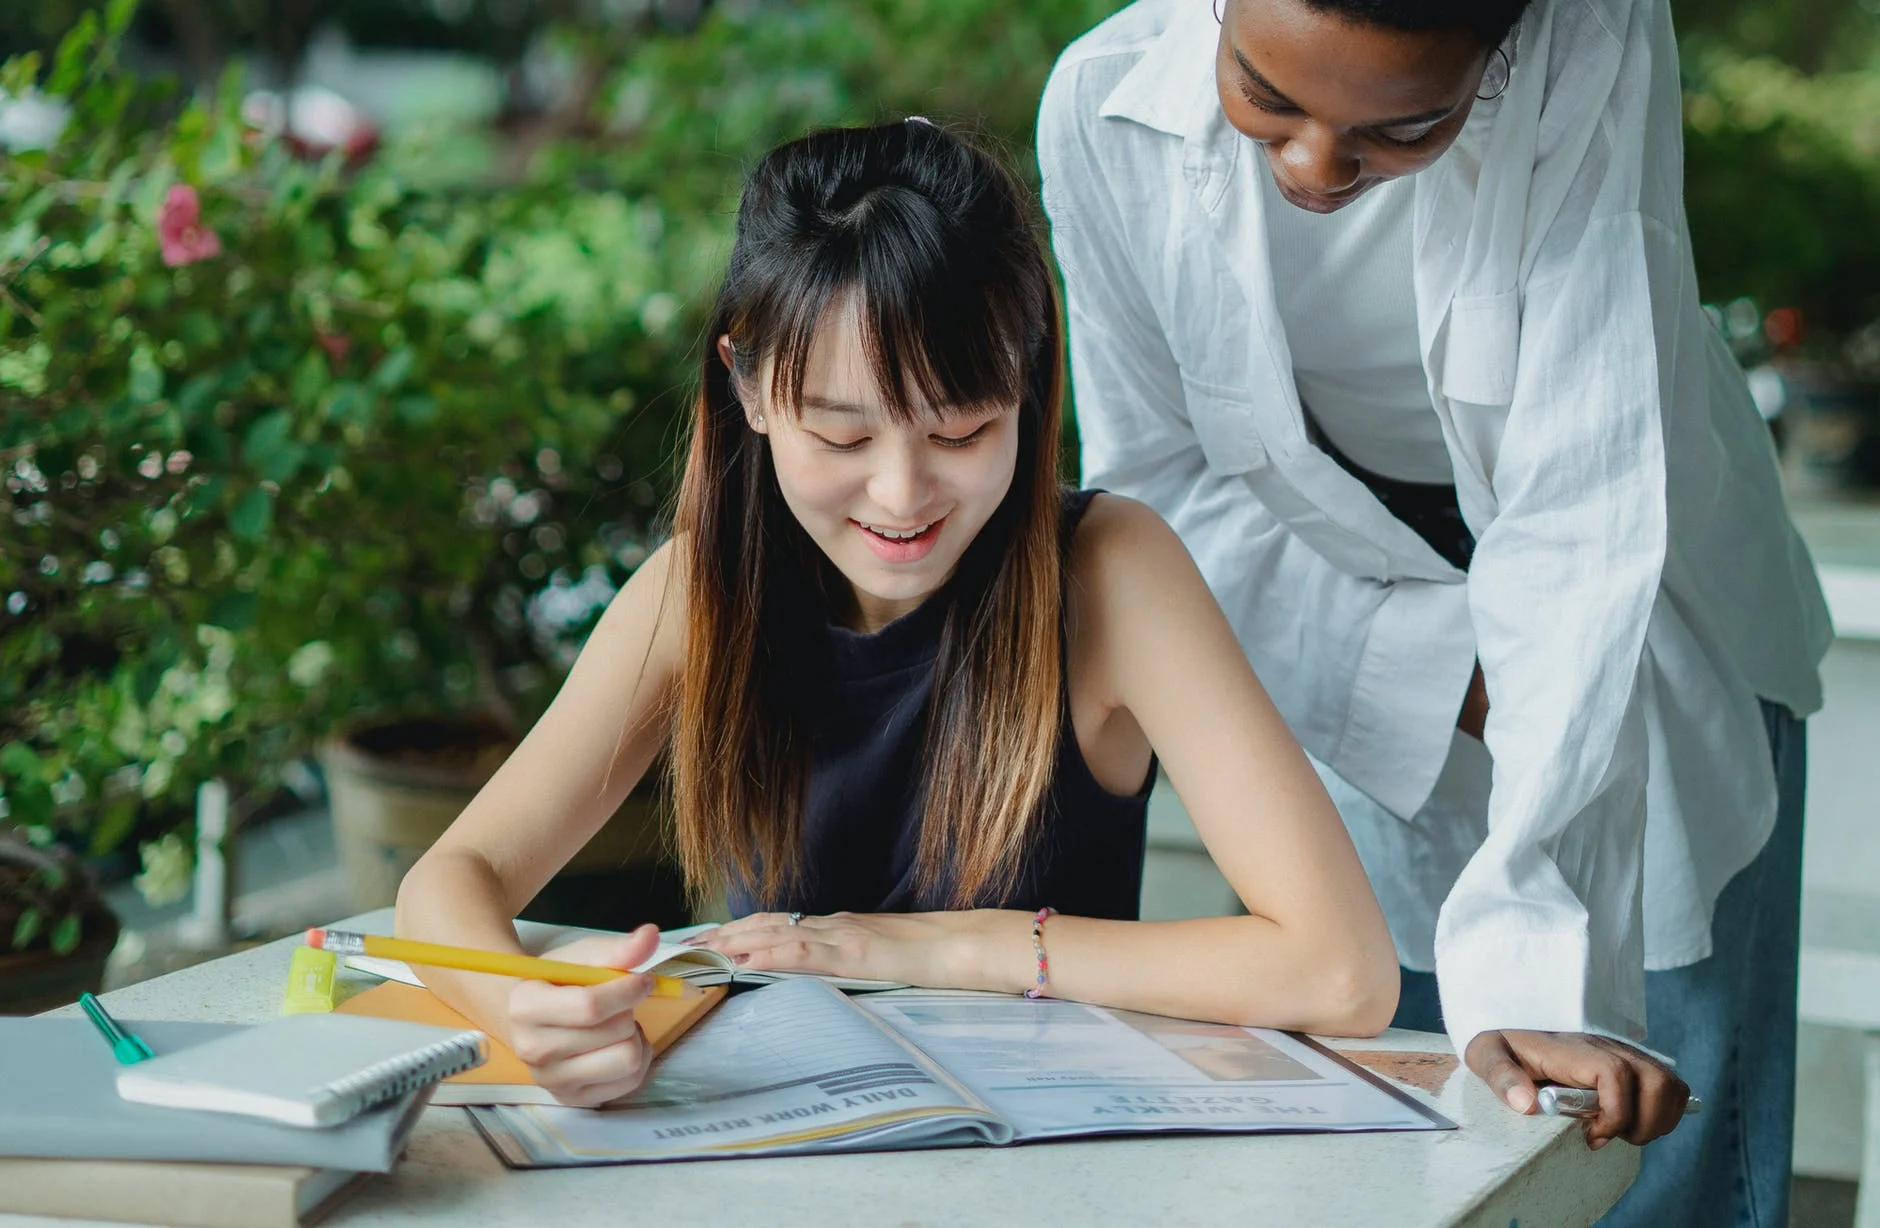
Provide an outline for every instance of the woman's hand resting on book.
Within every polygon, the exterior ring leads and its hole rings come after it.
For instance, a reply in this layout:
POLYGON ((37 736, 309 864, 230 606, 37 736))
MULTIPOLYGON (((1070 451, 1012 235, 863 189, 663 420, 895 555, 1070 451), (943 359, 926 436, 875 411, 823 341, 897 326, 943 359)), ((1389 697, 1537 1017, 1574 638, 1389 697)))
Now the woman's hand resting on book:
POLYGON ((806 972, 845 977, 894 981, 922 987, 1006 990, 1031 984, 1030 914, 1006 909, 923 913, 803 915, 795 926, 786 913, 758 913, 734 920, 689 940, 688 944, 722 952, 737 965, 763 971, 806 972))
MULTIPOLYGON (((563 1103, 578 1107, 599 1107, 636 1091, 644 1080, 653 1054, 633 1012, 654 986, 650 976, 631 974, 594 986, 552 985, 542 981, 519 981, 508 997, 509 1045, 530 1070, 536 1082, 563 1103)), ((546 958, 625 970, 651 956, 658 943, 658 928, 648 924, 626 935, 585 938, 546 953, 546 958)))

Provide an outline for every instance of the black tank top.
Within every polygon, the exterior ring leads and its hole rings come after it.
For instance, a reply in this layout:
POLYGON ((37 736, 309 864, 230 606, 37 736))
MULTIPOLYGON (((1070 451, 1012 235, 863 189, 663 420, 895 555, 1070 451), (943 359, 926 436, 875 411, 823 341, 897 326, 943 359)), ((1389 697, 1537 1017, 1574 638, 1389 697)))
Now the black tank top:
MULTIPOLYGON (((757 901, 735 881, 728 895, 733 916, 763 910, 812 913, 925 911, 943 908, 944 902, 920 896, 914 879, 920 815, 924 802, 924 747, 934 668, 947 604, 933 598, 873 634, 827 625, 831 668, 812 729, 813 747, 800 864, 806 868, 802 883, 775 901, 757 901)), ((1109 792, 1093 778, 1079 748, 1066 704, 1062 704, 1059 747, 1034 842, 1023 858, 1013 886, 1003 897, 974 900, 977 907, 1052 908, 1071 915, 1119 919, 1138 918, 1148 793, 1155 775, 1153 762, 1140 790, 1127 798, 1109 792)), ((1066 491, 1063 496, 1062 537, 1064 555, 1096 491, 1066 491)))

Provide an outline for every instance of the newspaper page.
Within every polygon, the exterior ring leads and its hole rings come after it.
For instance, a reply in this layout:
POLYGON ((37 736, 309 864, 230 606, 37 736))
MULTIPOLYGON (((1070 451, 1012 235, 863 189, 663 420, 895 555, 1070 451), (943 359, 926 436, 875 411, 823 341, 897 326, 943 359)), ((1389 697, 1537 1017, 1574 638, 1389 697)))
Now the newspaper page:
POLYGON ((1453 1123, 1317 1046, 1282 1032, 1182 1020, 1057 1000, 956 994, 896 993, 855 1000, 926 1053, 993 1108, 1024 1140, 1098 1133, 1175 1130, 1235 1132, 1424 1130, 1454 1128, 1453 1123))
POLYGON ((675 1159, 1009 1141, 1011 1130, 957 1082, 818 979, 789 980, 731 998, 658 1060, 647 1083, 622 1106, 599 1111, 540 1105, 472 1107, 472 1118, 501 1158, 515 1168, 556 1167, 675 1159))

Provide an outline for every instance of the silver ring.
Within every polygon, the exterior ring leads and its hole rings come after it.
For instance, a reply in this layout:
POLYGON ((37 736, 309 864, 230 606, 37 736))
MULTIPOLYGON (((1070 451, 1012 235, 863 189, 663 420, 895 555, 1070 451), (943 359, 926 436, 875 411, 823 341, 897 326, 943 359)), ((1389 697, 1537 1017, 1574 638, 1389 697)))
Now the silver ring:
POLYGON ((799 925, 804 915, 801 911, 791 912, 788 917, 788 925, 794 927, 799 925))

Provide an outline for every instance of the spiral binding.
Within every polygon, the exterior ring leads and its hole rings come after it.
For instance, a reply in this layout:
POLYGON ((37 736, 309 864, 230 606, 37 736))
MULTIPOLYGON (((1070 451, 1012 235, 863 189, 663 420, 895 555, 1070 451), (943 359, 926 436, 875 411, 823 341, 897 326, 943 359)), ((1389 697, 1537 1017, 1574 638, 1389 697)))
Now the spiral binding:
POLYGON ((484 1034, 471 1030, 399 1057, 376 1063, 322 1088, 324 1094, 346 1102, 354 1113, 481 1064, 484 1059, 484 1034))

